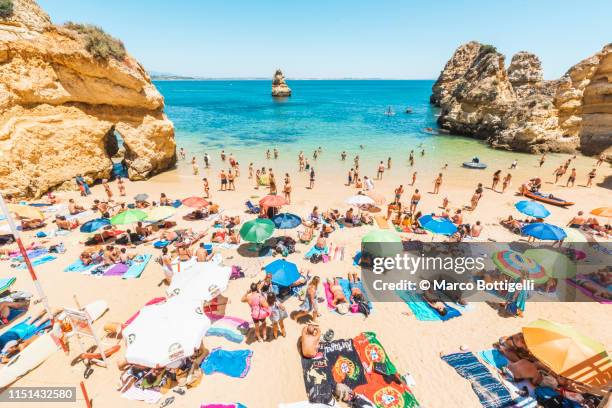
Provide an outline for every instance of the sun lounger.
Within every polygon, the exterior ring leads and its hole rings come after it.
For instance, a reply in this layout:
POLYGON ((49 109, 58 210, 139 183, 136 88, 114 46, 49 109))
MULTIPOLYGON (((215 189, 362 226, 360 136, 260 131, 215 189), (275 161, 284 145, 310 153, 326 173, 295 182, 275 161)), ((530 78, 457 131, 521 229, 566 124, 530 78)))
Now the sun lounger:
POLYGON ((473 353, 469 352, 463 352, 445 355, 440 357, 458 372, 457 373, 470 382, 473 389, 484 408, 500 408, 507 407, 512 402, 512 398, 509 392, 497 378, 492 375, 485 365, 481 363, 473 353))

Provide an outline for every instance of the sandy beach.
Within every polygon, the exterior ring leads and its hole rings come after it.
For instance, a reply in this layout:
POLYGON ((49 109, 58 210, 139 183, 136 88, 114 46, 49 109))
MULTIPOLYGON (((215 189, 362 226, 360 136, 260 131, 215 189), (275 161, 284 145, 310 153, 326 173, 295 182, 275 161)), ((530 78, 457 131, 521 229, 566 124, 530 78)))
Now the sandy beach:
MULTIPOLYGON (((333 327, 336 338, 350 338, 364 331, 374 331, 401 373, 410 373, 417 384, 411 388, 422 407, 478 407, 478 400, 468 384, 439 358, 440 353, 456 351, 461 346, 477 351, 490 347, 499 337, 519 332, 523 325, 537 319, 546 319, 570 325, 600 341, 610 349, 612 332, 604 322, 608 321, 609 306, 595 303, 528 303, 523 318, 502 317, 486 303, 475 303, 474 310, 448 322, 429 322, 416 320, 404 302, 376 304, 374 313, 369 317, 343 316, 324 310, 320 322, 323 331, 333 327)), ((482 237, 500 242, 509 242, 518 238, 498 224, 508 214, 519 215, 512 205, 520 199, 515 193, 519 185, 530 177, 539 176, 544 179, 543 190, 575 202, 569 209, 550 207, 551 214, 547 222, 564 226, 580 209, 586 212, 610 203, 610 186, 603 186, 605 177, 611 174, 607 164, 600 166, 593 188, 584 187, 587 172, 595 165, 595 159, 582 157, 577 158, 578 178, 574 189, 552 184, 552 171, 569 156, 550 155, 542 168, 537 165, 539 156, 521 157, 517 170, 512 170, 513 183, 504 194, 489 189, 493 172, 498 168, 507 173, 510 162, 499 161, 482 171, 461 168, 458 163, 449 163, 448 169, 439 171, 443 165, 433 154, 417 155, 414 169, 407 165, 407 152, 394 154, 392 169, 385 171, 383 181, 375 180, 375 190, 391 200, 394 188, 403 183, 405 191, 402 201, 406 202, 416 187, 424 193, 418 208, 424 212, 438 212, 443 198, 448 197, 451 210, 467 205, 477 182, 485 185, 484 197, 475 212, 465 212, 465 222, 473 223, 478 220, 484 225, 482 237), (440 171, 445 175, 440 194, 431 194, 435 174, 440 171), (416 186, 409 186, 411 174, 415 169, 418 173, 416 186)), ((352 165, 352 154, 342 163, 337 152, 323 151, 319 162, 310 160, 317 170, 315 189, 307 189, 308 175, 297 171, 297 157, 281 151, 279 160, 265 160, 265 151, 253 152, 249 157, 237 157, 241 164, 241 176, 237 179, 236 191, 218 192, 219 152, 210 151, 212 168, 206 170, 199 156, 200 175, 193 175, 189 159, 179 161, 177 169, 156 176, 145 182, 126 182, 127 197, 118 197, 116 183, 110 183, 117 202, 128 201, 137 193, 148 193, 154 201, 162 191, 173 200, 202 194, 202 176, 211 181, 211 200, 223 209, 223 215, 239 215, 245 221, 255 216, 245 214, 244 202, 248 199, 255 201, 267 194, 267 187, 254 188, 255 181, 248 179, 247 163, 252 161, 255 167, 272 168, 280 180, 286 171, 291 175, 293 187, 292 202, 284 210, 306 217, 315 205, 324 210, 336 208, 343 212, 349 207, 343 202, 356 192, 354 186, 346 186, 346 173, 352 165)), ((216 337, 206 337, 205 344, 210 349, 219 346, 229 349, 251 349, 253 353, 251 370, 245 379, 236 379, 217 374, 204 376, 201 385, 176 398, 173 405, 179 407, 196 407, 205 402, 240 402, 249 407, 274 407, 278 404, 306 400, 299 354, 295 346, 302 326, 294 321, 286 319, 287 337, 264 343, 253 342, 253 337, 244 344, 234 344, 216 337)), ((159 285, 163 275, 159 264, 151 261, 139 279, 125 280, 115 277, 94 277, 61 271, 79 256, 83 234, 75 231, 65 236, 52 238, 49 243, 63 242, 68 251, 56 260, 35 268, 52 305, 74 307, 73 294, 83 304, 99 299, 107 300, 110 310, 94 325, 98 330, 108 321, 123 322, 152 298, 165 295, 165 287, 159 285)), ((359 248, 361 236, 374 227, 345 228, 332 234, 327 242, 347 247, 345 260, 313 265, 302 258, 308 247, 302 244, 287 259, 323 278, 341 276, 355 269, 351 258, 359 248)), ((83 379, 83 363, 71 366, 71 360, 79 354, 73 340, 69 356, 58 351, 49 360, 17 382, 15 386, 74 385, 83 379)), ((224 265, 241 265, 246 271, 246 277, 232 282, 223 296, 229 299, 225 314, 249 320, 249 307, 239 301, 251 282, 264 278, 261 268, 274 258, 244 258, 234 250, 221 250, 224 265)), ((115 364, 118 357, 112 356, 110 368, 96 367, 86 383, 90 396, 98 407, 145 407, 146 403, 125 400, 115 389, 120 374, 115 364)), ((72 197, 88 207, 95 198, 105 199, 103 186, 95 185, 90 196, 82 200, 76 192, 61 192, 56 194, 63 202, 72 197)), ((17 275, 19 290, 35 291, 25 270, 12 270, 3 262, 4 274, 17 275)), ((181 226, 203 231, 211 224, 206 221, 184 221, 181 216, 190 210, 182 206, 173 218, 181 226)), ((361 175, 375 176, 376 160, 361 162, 361 175)), ((130 250, 139 253, 160 254, 150 245, 146 244, 130 250)), ((289 311, 297 309, 299 301, 291 297, 285 304, 289 311)), ((32 233, 24 233, 26 244, 34 239, 32 233)))

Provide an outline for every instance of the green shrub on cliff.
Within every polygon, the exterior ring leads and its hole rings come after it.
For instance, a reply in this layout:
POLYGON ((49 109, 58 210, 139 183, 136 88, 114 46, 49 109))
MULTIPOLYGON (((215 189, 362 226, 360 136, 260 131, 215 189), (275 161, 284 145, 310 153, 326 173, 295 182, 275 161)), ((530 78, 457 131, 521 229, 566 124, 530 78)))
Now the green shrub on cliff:
POLYGON ((492 45, 488 44, 482 44, 480 49, 480 53, 483 55, 491 53, 496 53, 497 51, 496 47, 492 45))
POLYGON ((64 26, 81 34, 85 39, 87 51, 91 53, 96 58, 106 60, 111 57, 119 60, 123 60, 127 53, 124 44, 119 40, 104 32, 102 28, 92 25, 67 22, 64 26))
POLYGON ((13 15, 13 0, 0 0, 0 18, 7 18, 13 15))

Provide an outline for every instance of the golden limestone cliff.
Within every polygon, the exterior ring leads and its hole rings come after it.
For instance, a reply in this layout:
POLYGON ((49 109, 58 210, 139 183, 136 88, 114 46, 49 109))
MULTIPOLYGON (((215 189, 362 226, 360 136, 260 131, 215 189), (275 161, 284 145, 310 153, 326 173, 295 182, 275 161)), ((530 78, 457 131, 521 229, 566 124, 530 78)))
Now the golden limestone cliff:
POLYGON ((124 141, 124 161, 131 179, 138 180, 172 167, 175 161, 174 127, 163 112, 164 100, 141 65, 125 52, 121 43, 97 29, 75 24, 60 27, 52 24, 47 14, 32 0, 13 0, 14 6, 11 17, 0 18, 0 190, 26 197, 38 197, 50 189, 74 187, 72 179, 80 173, 89 181, 109 177, 112 169, 111 157, 118 152, 116 134, 124 141), (99 44, 101 35, 104 39, 110 38, 110 51, 99 44))
POLYGON ((605 153, 612 159, 612 44, 605 46, 602 51, 572 67, 561 79, 553 81, 543 81, 541 63, 536 55, 526 52, 516 53, 506 68, 504 56, 493 47, 475 42, 470 42, 459 47, 443 69, 432 90, 431 102, 441 108, 438 124, 451 133, 471 136, 486 140, 494 147, 535 153, 544 151, 571 152, 578 150, 591 155, 605 153))

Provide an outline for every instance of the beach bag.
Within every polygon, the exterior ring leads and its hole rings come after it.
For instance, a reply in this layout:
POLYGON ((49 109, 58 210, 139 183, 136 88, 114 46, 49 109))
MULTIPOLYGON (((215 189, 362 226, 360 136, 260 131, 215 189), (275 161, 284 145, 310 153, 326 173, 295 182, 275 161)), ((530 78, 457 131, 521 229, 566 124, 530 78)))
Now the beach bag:
POLYGON ((368 317, 370 313, 370 308, 368 303, 364 301, 358 301, 357 304, 357 308, 358 312, 364 314, 364 316, 368 317))

